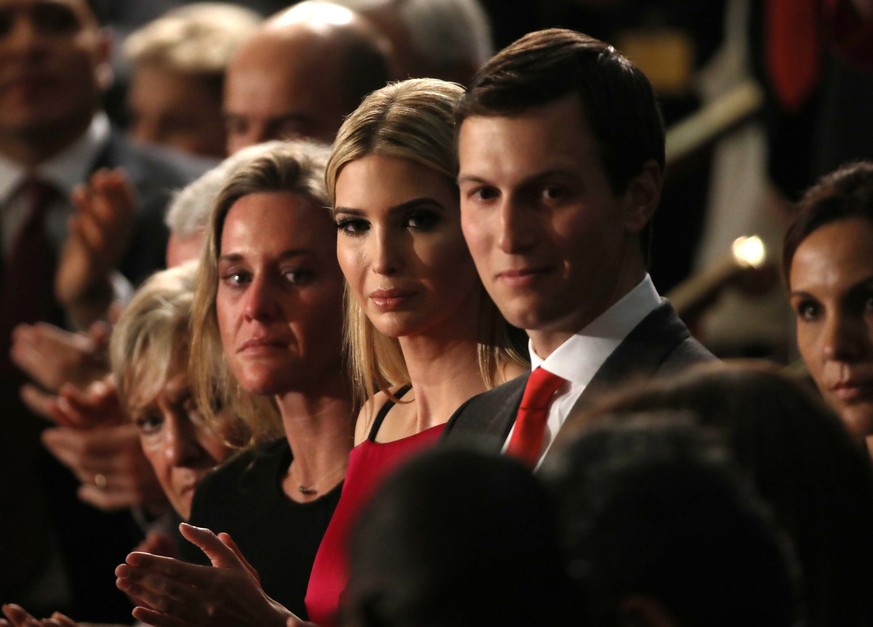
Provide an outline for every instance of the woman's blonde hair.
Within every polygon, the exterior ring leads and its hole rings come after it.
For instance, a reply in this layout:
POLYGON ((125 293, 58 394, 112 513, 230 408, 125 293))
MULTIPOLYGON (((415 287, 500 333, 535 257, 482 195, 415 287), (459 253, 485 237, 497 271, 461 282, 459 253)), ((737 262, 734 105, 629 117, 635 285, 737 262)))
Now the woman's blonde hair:
POLYGON ((328 212, 329 203, 324 187, 324 168, 329 152, 328 147, 311 141, 296 140, 283 143, 235 169, 217 197, 211 214, 201 257, 193 306, 192 329, 192 346, 189 369, 195 397, 207 419, 215 421, 217 407, 228 407, 247 424, 251 432, 250 445, 281 436, 283 432, 278 409, 273 399, 247 392, 241 388, 231 371, 222 346, 216 312, 216 301, 218 285, 218 262, 222 232, 228 212, 240 198, 254 193, 285 192, 294 193, 328 212))
MULTIPOLYGON (((325 172, 326 191, 333 207, 336 196, 336 183, 344 165, 369 155, 381 155, 411 160, 444 176, 447 183, 456 189, 457 161, 454 140, 453 110, 464 90, 460 85, 436 79, 409 79, 390 84, 370 94, 345 121, 338 132, 325 172)), ((409 374, 397 339, 386 336, 376 331, 357 301, 350 293, 347 284, 345 295, 346 316, 345 325, 345 338, 357 400, 362 403, 378 390, 393 396, 390 389, 409 382, 409 374)), ((488 388, 502 381, 503 367, 510 361, 524 363, 509 339, 508 326, 491 300, 480 285, 482 297, 479 319, 479 336, 478 353, 480 374, 488 388)))
MULTIPOLYGON (((145 282, 125 309, 113 330, 109 348, 111 367, 122 406, 128 413, 134 405, 155 397, 173 376, 185 372, 190 352, 190 327, 197 269, 197 262, 190 262, 178 267, 156 273, 145 282)), ((237 444, 248 439, 247 428, 222 415, 221 429, 216 431, 229 439, 228 444, 237 444)))

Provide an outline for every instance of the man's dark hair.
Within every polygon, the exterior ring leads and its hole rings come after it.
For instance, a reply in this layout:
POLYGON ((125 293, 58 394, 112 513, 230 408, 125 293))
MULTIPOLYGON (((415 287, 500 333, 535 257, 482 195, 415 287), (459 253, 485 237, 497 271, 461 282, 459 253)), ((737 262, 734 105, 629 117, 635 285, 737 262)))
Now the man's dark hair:
POLYGON ((547 29, 528 34, 499 52, 479 70, 457 108, 457 122, 471 116, 498 116, 511 115, 551 103, 571 94, 579 95, 588 122, 596 138, 608 179, 615 193, 623 193, 631 179, 640 174, 646 161, 655 160, 663 170, 665 161, 665 144, 663 123, 651 84, 643 73, 610 45, 582 33, 566 29, 547 29))
MULTIPOLYGON (((611 45, 579 32, 566 29, 547 29, 529 33, 496 54, 479 70, 457 108, 456 119, 459 128, 462 121, 470 116, 502 116, 513 115, 548 104, 573 94, 578 95, 588 123, 594 135, 607 178, 615 194, 623 193, 632 179, 641 173, 646 162, 654 159, 663 171, 665 164, 665 139, 663 122, 653 89, 647 77, 611 45)), ((648 257, 651 222, 641 236, 644 257, 648 257)))

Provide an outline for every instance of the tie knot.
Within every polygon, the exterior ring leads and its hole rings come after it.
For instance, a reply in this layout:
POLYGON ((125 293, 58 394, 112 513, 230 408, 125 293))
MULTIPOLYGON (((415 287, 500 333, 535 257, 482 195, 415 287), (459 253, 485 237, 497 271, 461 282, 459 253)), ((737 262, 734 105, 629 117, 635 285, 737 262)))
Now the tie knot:
POLYGON ((567 380, 541 367, 537 367, 531 374, 526 385, 521 403, 521 407, 526 408, 547 408, 556 390, 567 380))

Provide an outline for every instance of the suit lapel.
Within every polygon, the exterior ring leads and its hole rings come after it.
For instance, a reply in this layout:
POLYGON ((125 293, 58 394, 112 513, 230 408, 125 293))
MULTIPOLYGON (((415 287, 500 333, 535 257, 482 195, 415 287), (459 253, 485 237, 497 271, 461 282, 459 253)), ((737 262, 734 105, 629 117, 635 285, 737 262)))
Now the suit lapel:
POLYGON ((666 299, 661 304, 640 322, 608 358, 597 372, 571 410, 570 415, 582 410, 603 394, 614 390, 617 384, 630 381, 651 378, 676 346, 691 335, 666 299))

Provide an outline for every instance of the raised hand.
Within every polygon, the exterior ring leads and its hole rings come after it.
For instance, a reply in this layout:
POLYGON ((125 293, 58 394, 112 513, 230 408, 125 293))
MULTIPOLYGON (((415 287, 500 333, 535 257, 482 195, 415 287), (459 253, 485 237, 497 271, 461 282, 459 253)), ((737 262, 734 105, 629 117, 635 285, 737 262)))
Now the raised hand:
POLYGON ((106 357, 109 329, 104 323, 96 323, 85 333, 73 333, 46 323, 18 325, 13 332, 10 359, 36 383, 22 386, 21 397, 33 412, 48 418, 49 401, 66 382, 82 388, 107 374, 108 366, 106 357))
POLYGON ((43 444, 54 456, 71 470, 82 483, 77 493, 81 500, 101 509, 109 511, 134 506, 142 506, 155 513, 165 511, 169 505, 151 466, 143 455, 136 426, 129 422, 121 425, 87 429, 60 427, 45 430, 41 436, 43 444))
POLYGON ((89 182, 78 186, 71 196, 75 211, 68 224, 68 237, 62 249, 55 280, 55 295, 75 325, 83 327, 104 316, 112 300, 111 272, 118 264, 127 248, 134 224, 135 212, 135 193, 123 171, 102 169, 93 174, 89 182))
POLYGON ((225 625, 245 626, 286 627, 290 618, 296 619, 295 627, 313 625, 299 620, 288 610, 268 596, 261 587, 256 573, 227 534, 216 535, 212 531, 183 523, 179 528, 183 536, 202 550, 210 560, 212 566, 200 566, 146 553, 134 552, 128 555, 126 563, 116 567, 117 586, 138 604, 133 613, 134 617, 143 622, 160 627, 217 627, 225 625))

